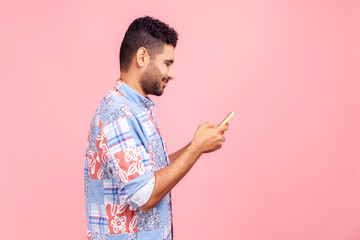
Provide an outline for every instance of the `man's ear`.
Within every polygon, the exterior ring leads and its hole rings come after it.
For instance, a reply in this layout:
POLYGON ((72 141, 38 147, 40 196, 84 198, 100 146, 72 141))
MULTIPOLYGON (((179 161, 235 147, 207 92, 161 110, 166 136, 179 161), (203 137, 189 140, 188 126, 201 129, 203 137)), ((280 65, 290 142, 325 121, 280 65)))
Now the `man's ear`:
POLYGON ((138 66, 138 67, 142 67, 146 65, 146 62, 150 60, 150 57, 147 50, 145 49, 147 48, 141 47, 137 50, 136 57, 136 62, 138 66))

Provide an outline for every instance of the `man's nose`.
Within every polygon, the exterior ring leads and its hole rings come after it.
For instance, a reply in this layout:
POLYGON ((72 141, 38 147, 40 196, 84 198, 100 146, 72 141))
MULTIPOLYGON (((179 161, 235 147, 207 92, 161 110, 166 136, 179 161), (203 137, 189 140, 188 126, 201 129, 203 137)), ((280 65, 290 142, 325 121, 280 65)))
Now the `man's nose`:
POLYGON ((175 75, 173 70, 171 68, 170 70, 167 75, 168 75, 168 77, 172 80, 176 79, 175 78, 175 75))

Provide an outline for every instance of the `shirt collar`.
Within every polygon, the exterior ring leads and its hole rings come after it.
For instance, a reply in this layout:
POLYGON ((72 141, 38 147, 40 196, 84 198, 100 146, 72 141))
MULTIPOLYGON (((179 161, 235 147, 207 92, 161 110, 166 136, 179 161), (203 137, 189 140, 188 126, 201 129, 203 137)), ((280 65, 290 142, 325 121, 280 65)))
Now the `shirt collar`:
POLYGON ((146 109, 149 110, 157 105, 151 101, 153 100, 149 99, 151 98, 145 97, 143 96, 133 89, 119 78, 120 79, 117 79, 115 87, 128 99, 131 101, 136 103, 140 105, 146 109))

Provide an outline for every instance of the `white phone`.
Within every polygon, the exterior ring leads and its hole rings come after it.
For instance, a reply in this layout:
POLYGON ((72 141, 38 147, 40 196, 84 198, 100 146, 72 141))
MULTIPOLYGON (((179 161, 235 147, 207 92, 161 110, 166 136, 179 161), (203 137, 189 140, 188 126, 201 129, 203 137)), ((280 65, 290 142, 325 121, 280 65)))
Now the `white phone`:
POLYGON ((220 125, 224 125, 234 116, 235 112, 230 112, 224 119, 221 123, 220 125))

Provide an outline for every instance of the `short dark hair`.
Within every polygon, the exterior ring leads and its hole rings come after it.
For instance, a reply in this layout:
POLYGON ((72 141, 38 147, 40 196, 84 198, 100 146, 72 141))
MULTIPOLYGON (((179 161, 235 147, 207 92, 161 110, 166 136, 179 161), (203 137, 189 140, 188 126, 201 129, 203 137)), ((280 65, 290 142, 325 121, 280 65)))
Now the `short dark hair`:
POLYGON ((133 57, 139 48, 143 47, 147 49, 151 58, 162 52, 163 50, 164 43, 172 45, 175 49, 177 42, 178 38, 178 34, 175 30, 165 23, 151 17, 146 16, 144 17, 135 19, 130 25, 126 32, 120 48, 119 58, 120 64, 120 71, 126 72, 129 68, 131 64, 133 57))

